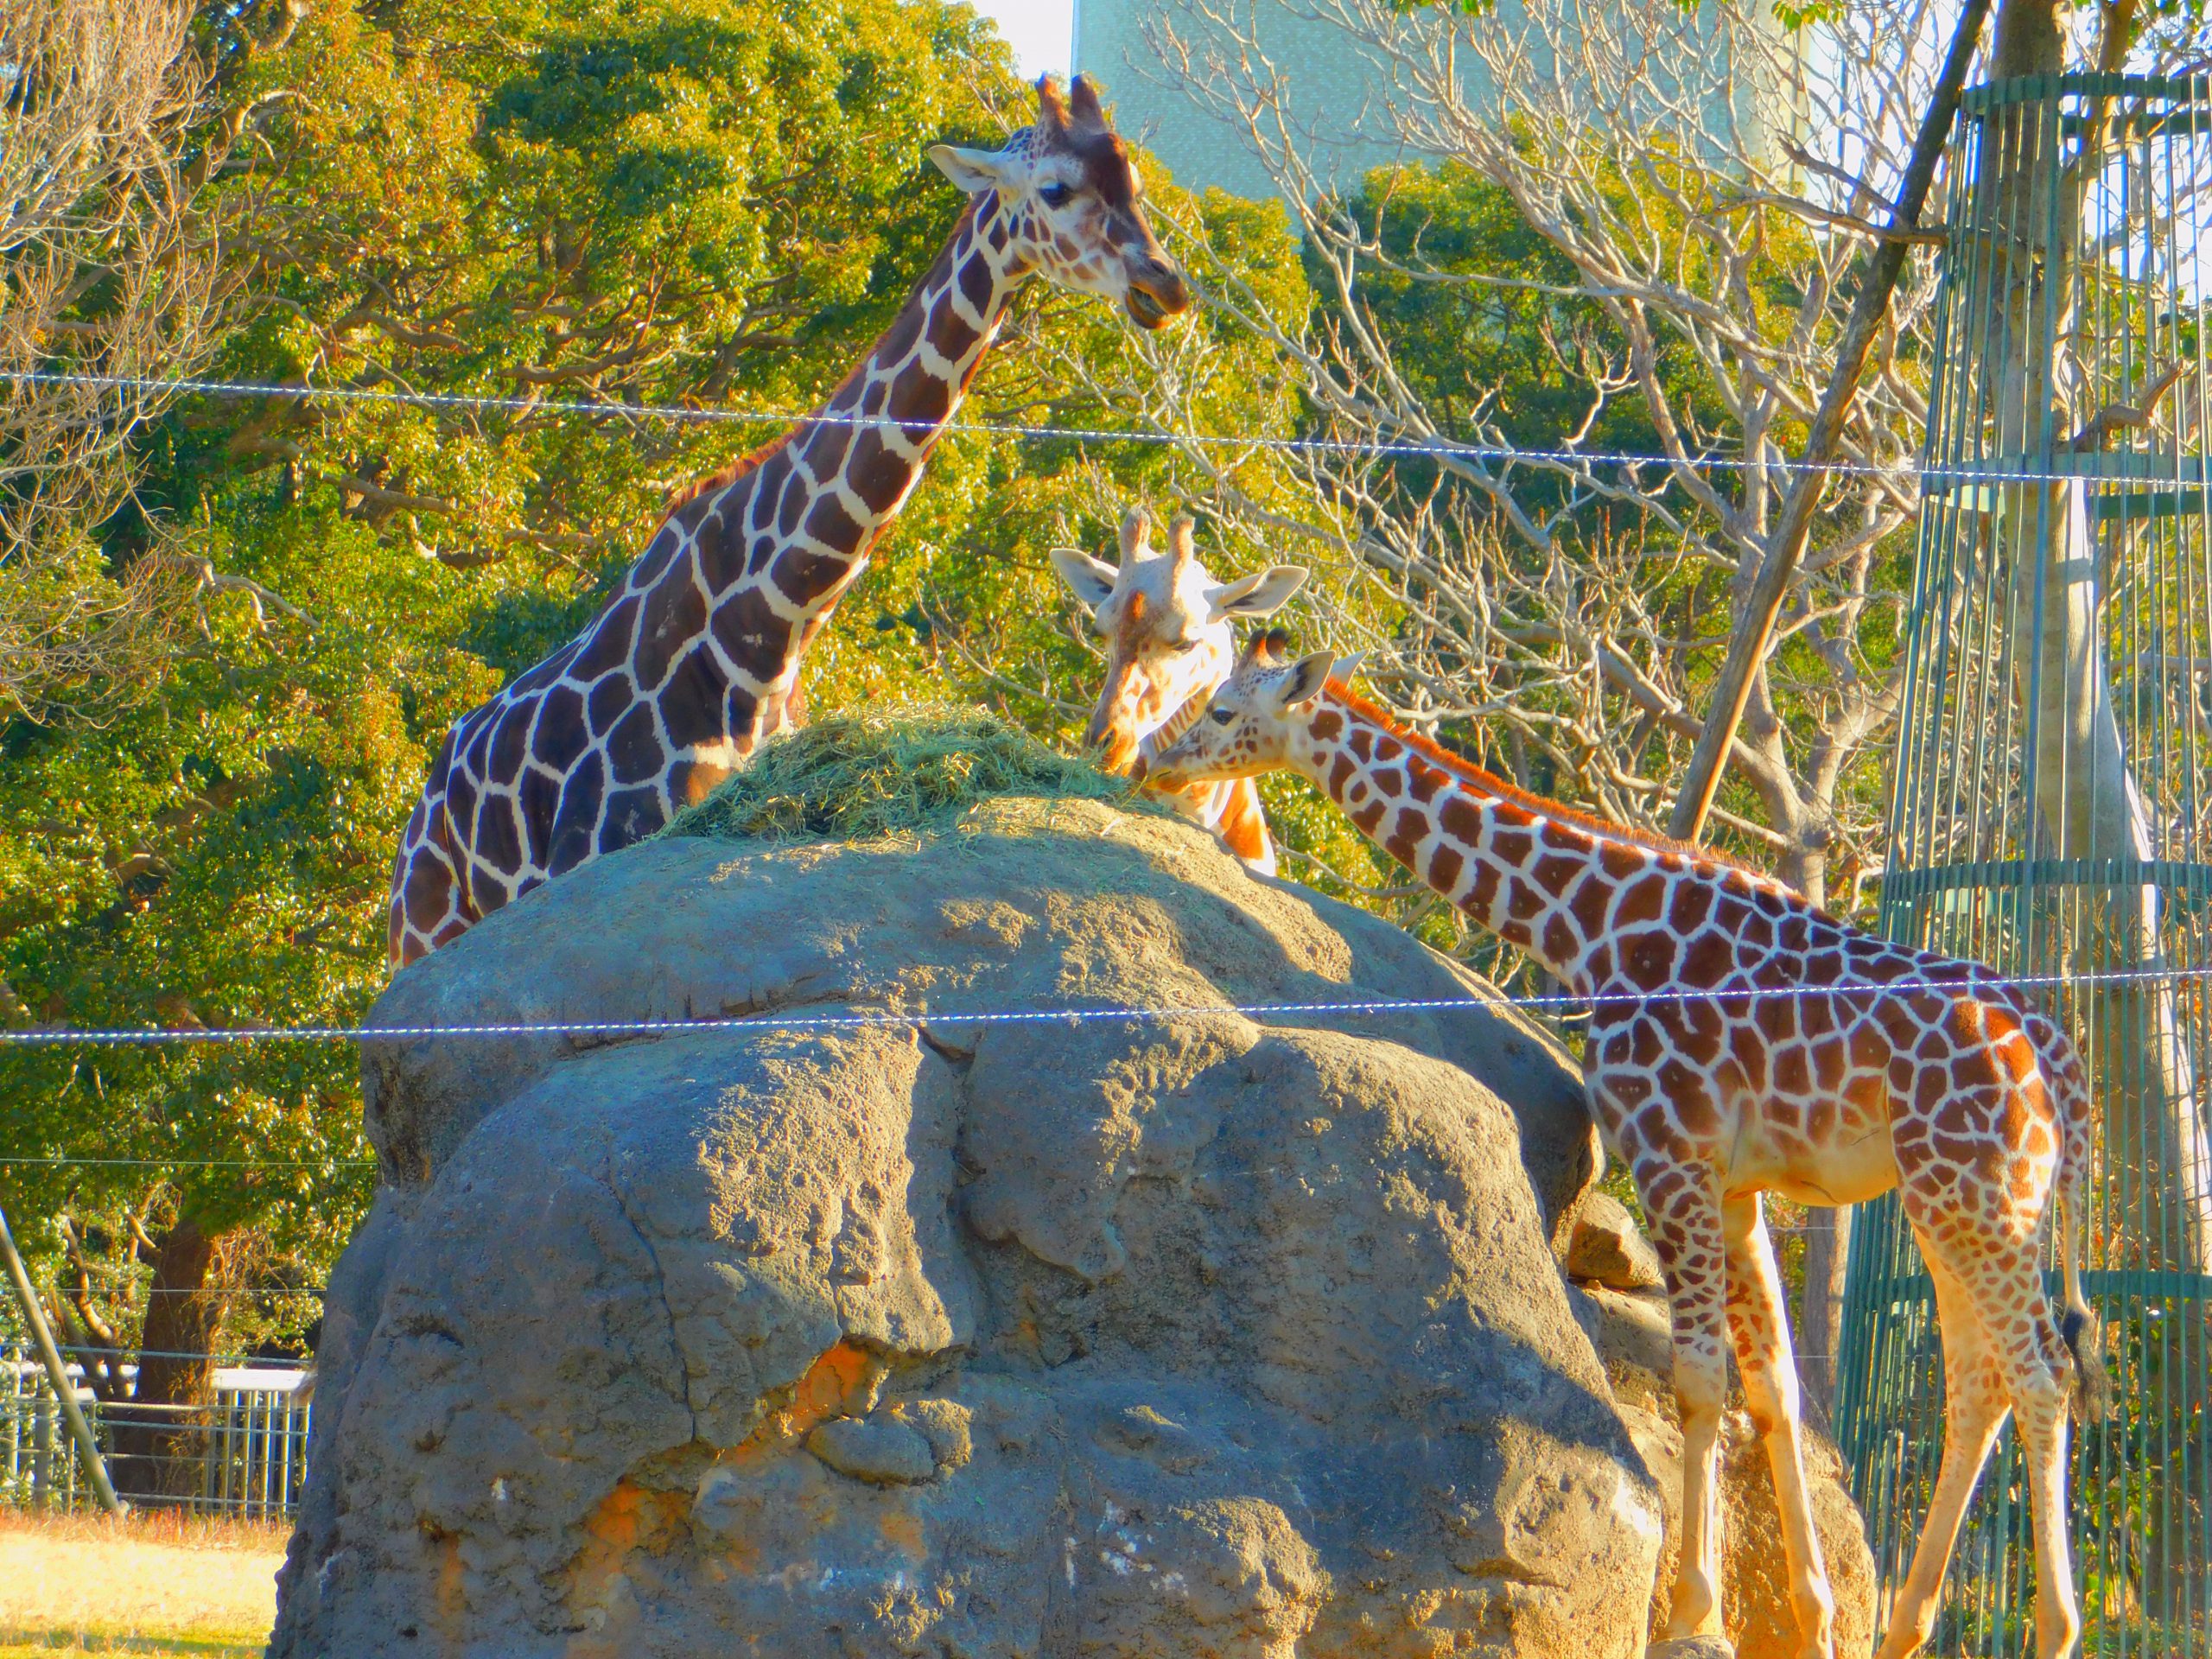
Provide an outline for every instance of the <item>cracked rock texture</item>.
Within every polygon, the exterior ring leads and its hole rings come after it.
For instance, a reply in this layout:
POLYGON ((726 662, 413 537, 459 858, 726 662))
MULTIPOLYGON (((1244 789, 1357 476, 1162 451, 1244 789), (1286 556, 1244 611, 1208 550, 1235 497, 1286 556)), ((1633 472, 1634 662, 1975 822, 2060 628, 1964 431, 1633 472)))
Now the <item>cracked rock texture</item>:
POLYGON ((470 1038, 372 1046, 364 1065, 383 1188, 329 1291, 308 1497, 281 1579, 275 1656, 1058 1656, 1519 1655, 1612 1659, 1640 1651, 1660 1545, 1662 1503, 1555 1265, 1553 1243, 1591 1176, 1593 1144, 1573 1072, 1509 1011, 1203 1013, 1171 1020, 987 1022, 977 1013, 1480 996, 1481 984, 1382 922, 1285 885, 1255 880, 1198 830, 1086 803, 995 802, 942 836, 866 847, 655 841, 540 888, 396 980, 371 1019, 392 1025, 759 1015, 763 1028, 600 1039, 470 1038), (793 1030, 768 1015, 927 1011, 924 1027, 793 1030))

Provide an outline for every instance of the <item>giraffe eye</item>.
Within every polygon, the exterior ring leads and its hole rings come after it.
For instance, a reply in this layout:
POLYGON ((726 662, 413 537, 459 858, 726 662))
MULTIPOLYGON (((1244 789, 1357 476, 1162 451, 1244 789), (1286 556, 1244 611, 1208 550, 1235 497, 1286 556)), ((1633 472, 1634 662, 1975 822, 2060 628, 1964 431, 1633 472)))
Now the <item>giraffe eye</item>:
POLYGON ((1232 711, 1226 708, 1216 707, 1209 709, 1209 718, 1216 724, 1224 726, 1230 724, 1233 718, 1232 711))
POLYGON ((1057 208, 1065 204, 1073 194, 1072 188, 1065 182, 1055 181, 1043 186, 1039 192, 1041 200, 1049 207, 1057 208))

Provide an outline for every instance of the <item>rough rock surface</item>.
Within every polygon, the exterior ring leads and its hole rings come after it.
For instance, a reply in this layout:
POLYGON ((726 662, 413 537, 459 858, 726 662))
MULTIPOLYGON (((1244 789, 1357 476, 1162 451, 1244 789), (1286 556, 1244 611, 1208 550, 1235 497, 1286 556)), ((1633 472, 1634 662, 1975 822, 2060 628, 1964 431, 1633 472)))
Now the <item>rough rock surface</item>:
POLYGON ((1657 1255, 1627 1207, 1608 1192, 1594 1190, 1586 1194, 1573 1219, 1566 1255, 1567 1272, 1577 1281, 1593 1283, 1615 1290, 1630 1292, 1659 1288, 1664 1281, 1657 1255))
MULTIPOLYGON (((1659 1485, 1666 1514, 1665 1542, 1650 1611, 1652 1631, 1662 1630, 1674 1573, 1681 1497, 1681 1434, 1672 1382, 1669 1315, 1663 1293, 1626 1294, 1587 1283, 1571 1292, 1648 1468, 1659 1485)), ((1782 1559, 1778 1513, 1766 1452, 1747 1413, 1732 1406, 1722 1418, 1719 1464, 1722 1540, 1722 1623, 1738 1659, 1796 1659, 1802 1653, 1782 1559)), ((1842 1458, 1825 1433, 1806 1424, 1806 1472, 1835 1608, 1836 1659, 1866 1659, 1874 1643, 1878 1585, 1862 1515, 1849 1495, 1842 1458)))
POLYGON ((982 1021, 976 1011, 1307 1003, 1465 995, 1474 982, 1373 918, 1248 875, 1201 833, 1090 804, 995 803, 918 844, 780 848, 664 839, 607 860, 526 897, 396 980, 372 1017, 395 1026, 929 1010, 925 1026, 393 1041, 367 1053, 368 1106, 385 1185, 330 1287, 309 1489, 281 1583, 276 1656, 698 1654, 1624 1656, 1640 1651, 1659 1546, 1659 1500, 1554 1264, 1552 1236, 1589 1178, 1592 1144, 1572 1071, 1506 1012, 1200 1014, 1168 1021, 982 1021))

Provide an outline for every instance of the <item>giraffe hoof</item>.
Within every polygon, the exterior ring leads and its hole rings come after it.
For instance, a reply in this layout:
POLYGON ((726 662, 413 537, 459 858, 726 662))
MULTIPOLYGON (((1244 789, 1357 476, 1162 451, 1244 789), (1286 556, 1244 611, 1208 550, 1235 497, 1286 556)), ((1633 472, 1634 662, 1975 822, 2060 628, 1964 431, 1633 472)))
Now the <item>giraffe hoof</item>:
POLYGON ((1734 1646, 1724 1637, 1718 1634, 1701 1634, 1689 1637, 1665 1638, 1651 1643, 1646 1649, 1646 1659, 1736 1659, 1734 1646))

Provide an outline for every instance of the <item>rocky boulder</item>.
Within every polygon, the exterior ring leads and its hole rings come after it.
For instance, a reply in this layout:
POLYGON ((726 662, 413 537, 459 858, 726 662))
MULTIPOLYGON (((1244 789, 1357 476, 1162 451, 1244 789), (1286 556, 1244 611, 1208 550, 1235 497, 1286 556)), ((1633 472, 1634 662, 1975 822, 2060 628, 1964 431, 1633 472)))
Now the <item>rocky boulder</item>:
POLYGON ((308 1493, 281 1580, 276 1656, 771 1654, 1630 1656, 1642 1649, 1662 1504, 1557 1268, 1554 1238, 1591 1175, 1592 1141, 1573 1070, 1505 1008, 1346 1007, 1482 996, 1481 983, 1372 917, 1248 874, 1201 832, 1095 802, 995 800, 939 833, 859 845, 654 841, 534 892, 396 980, 372 1017, 388 1027, 661 1019, 660 1032, 394 1039, 368 1049, 364 1066, 384 1185, 329 1291, 308 1493), (1172 1018, 1073 1017, 1129 1007, 1192 1010, 1172 1018), (683 1030, 709 1016, 753 1027, 683 1030))
POLYGON ((1571 1280, 1624 1292, 1656 1291, 1662 1288, 1663 1276, 1657 1255, 1626 1205, 1606 1192, 1593 1190, 1585 1196, 1570 1225, 1564 1264, 1571 1280))

